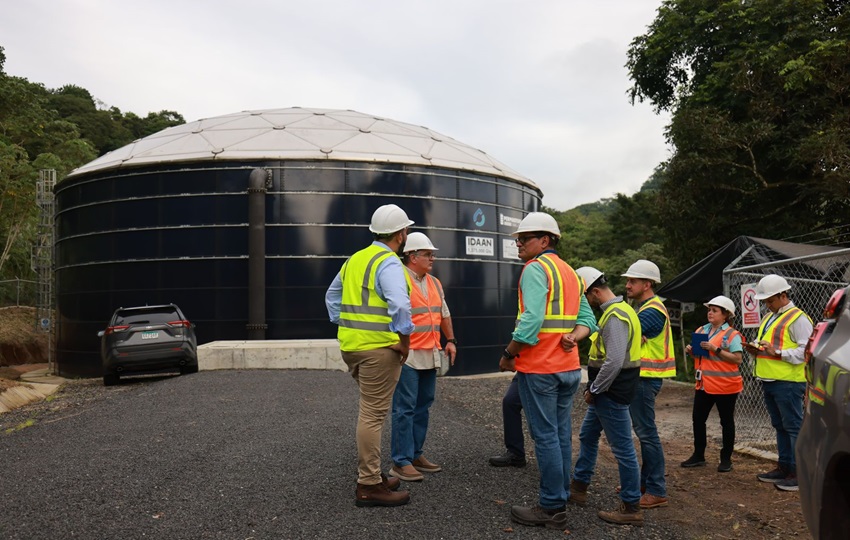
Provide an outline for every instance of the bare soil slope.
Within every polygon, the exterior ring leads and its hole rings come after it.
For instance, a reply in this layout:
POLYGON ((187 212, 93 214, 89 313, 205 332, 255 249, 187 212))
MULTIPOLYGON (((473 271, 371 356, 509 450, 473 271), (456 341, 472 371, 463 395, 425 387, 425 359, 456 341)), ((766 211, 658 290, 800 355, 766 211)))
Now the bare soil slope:
POLYGON ((32 307, 16 307, 0 308, 0 366, 6 366, 47 362, 48 342, 47 333, 36 329, 36 309, 32 307))

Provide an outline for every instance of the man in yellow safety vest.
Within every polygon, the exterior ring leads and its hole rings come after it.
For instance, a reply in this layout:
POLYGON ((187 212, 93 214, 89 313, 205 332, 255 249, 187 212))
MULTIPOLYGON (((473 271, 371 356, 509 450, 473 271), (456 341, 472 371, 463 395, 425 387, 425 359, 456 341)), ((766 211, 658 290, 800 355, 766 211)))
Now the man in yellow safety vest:
POLYGON ((795 445, 803 420, 803 399, 805 391, 805 348, 814 327, 809 316, 793 304, 788 295, 792 287, 783 277, 773 274, 764 277, 757 283, 755 298, 763 302, 769 310, 759 328, 756 344, 744 344, 745 349, 756 358, 754 375, 761 380, 765 403, 777 436, 778 466, 771 471, 757 475, 759 481, 772 483, 782 491, 798 491, 796 471, 795 445))
POLYGON ((355 505, 360 506, 399 506, 409 502, 409 491, 395 491, 401 483, 397 478, 388 478, 381 473, 381 434, 401 369, 409 353, 410 335, 413 331, 409 291, 410 282, 398 255, 405 243, 409 226, 414 223, 401 208, 393 204, 380 206, 374 213, 369 228, 375 239, 370 245, 351 256, 342 266, 326 293, 326 304, 330 321, 338 325, 338 337, 342 357, 360 388, 359 410, 356 437, 358 459, 358 477, 355 505))
POLYGON ((648 509, 667 506, 668 500, 666 489, 664 453, 655 421, 655 400, 665 378, 676 377, 676 366, 670 320, 662 301, 654 292, 654 285, 661 283, 658 266, 648 260, 640 259, 631 265, 622 276, 627 278, 626 287, 627 297, 632 300, 640 321, 642 338, 640 378, 635 396, 630 405, 630 413, 634 430, 639 440, 641 449, 641 488, 644 493, 640 500, 641 509, 648 509))

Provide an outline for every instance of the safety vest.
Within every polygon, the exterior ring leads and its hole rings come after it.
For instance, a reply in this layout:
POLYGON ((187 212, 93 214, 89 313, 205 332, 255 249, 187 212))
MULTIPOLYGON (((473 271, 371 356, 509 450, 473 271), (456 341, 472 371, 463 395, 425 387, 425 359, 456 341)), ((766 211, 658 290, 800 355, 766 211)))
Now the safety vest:
POLYGON ((641 364, 641 343, 640 324, 636 312, 625 301, 610 304, 603 313, 598 322, 599 329, 591 338, 588 367, 601 368, 606 360, 606 355, 604 341, 602 337, 602 330, 612 316, 621 319, 629 327, 629 356, 630 360, 622 369, 640 368, 641 364))
MULTIPOLYGON (((809 317, 799 307, 794 306, 784 312, 764 319, 759 328, 757 341, 766 341, 772 344, 775 349, 783 350, 796 348, 800 345, 794 341, 790 333, 790 326, 801 316, 809 317)), ((791 364, 782 360, 780 356, 770 356, 763 350, 756 355, 755 375, 763 379, 799 382, 805 382, 805 364, 791 364)))
MULTIPOLYGON (((743 380, 738 365, 721 360, 716 352, 708 351, 708 356, 694 356, 695 369, 701 370, 702 379, 696 381, 695 390, 704 390, 707 394, 733 394, 740 393, 743 389, 743 380)), ((708 341, 716 347, 721 347, 726 343, 731 343, 736 336, 743 338, 740 332, 729 326, 726 330, 716 332, 708 341)), ((704 332, 705 327, 699 327, 695 332, 704 332)))
POLYGON ((641 377, 656 378, 663 378, 676 377, 676 364, 670 322, 668 313, 662 302, 656 295, 639 307, 638 314, 648 309, 656 309, 664 315, 665 319, 663 329, 659 334, 643 343, 641 355, 641 377))
POLYGON ((342 282, 342 298, 338 331, 338 337, 341 351, 354 352, 387 347, 399 342, 399 336, 390 330, 391 318, 388 311, 388 303, 377 295, 375 287, 378 266, 389 257, 398 257, 391 250, 375 245, 370 245, 351 256, 343 265, 340 271, 342 282))
POLYGON ((425 274, 424 279, 428 294, 426 299, 418 285, 413 286, 410 293, 412 318, 415 328, 410 337, 410 349, 441 349, 440 342, 440 326, 442 318, 442 286, 439 280, 429 274, 425 274))
MULTIPOLYGON (((580 305, 580 296, 582 292, 582 282, 574 270, 554 253, 546 252, 527 262, 523 268, 523 274, 531 264, 539 264, 546 274, 548 282, 547 304, 542 325, 537 337, 539 341, 536 345, 524 348, 515 361, 515 366, 518 372, 540 374, 556 373, 581 369, 577 346, 569 352, 564 351, 561 345, 562 334, 571 333, 575 327, 580 305)), ((521 285, 519 291, 519 304, 517 324, 520 316, 525 310, 521 285)))

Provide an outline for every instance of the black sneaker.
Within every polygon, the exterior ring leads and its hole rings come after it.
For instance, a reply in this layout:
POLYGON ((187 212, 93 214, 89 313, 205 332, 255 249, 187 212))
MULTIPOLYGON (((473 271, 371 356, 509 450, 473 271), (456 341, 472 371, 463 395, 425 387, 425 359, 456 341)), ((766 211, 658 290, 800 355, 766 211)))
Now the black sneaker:
POLYGON ((679 465, 685 468, 689 468, 701 466, 705 466, 706 464, 704 457, 700 457, 693 455, 679 465))
POLYGON ((497 456, 489 457, 489 465, 496 467, 526 467, 526 458, 523 456, 517 456, 510 452, 505 452, 504 454, 497 456))
POLYGON ((726 472, 730 472, 733 468, 731 460, 721 460, 721 461, 717 468, 717 471, 722 473, 726 472))
POLYGON ((776 483, 787 478, 788 474, 781 468, 778 467, 768 472, 757 475, 758 480, 763 482, 770 483, 776 483))
POLYGON ((792 473, 785 478, 781 480, 774 483, 774 486, 778 489, 784 491, 798 491, 799 489, 796 474, 792 473))

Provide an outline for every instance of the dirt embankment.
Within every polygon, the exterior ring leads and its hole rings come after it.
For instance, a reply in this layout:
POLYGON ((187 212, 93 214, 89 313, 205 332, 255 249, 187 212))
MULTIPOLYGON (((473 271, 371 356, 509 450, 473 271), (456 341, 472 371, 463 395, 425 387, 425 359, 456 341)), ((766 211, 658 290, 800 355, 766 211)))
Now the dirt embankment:
POLYGON ((0 366, 6 366, 47 362, 48 352, 48 336, 46 332, 41 331, 36 328, 36 309, 32 307, 9 307, 0 309, 0 366))

